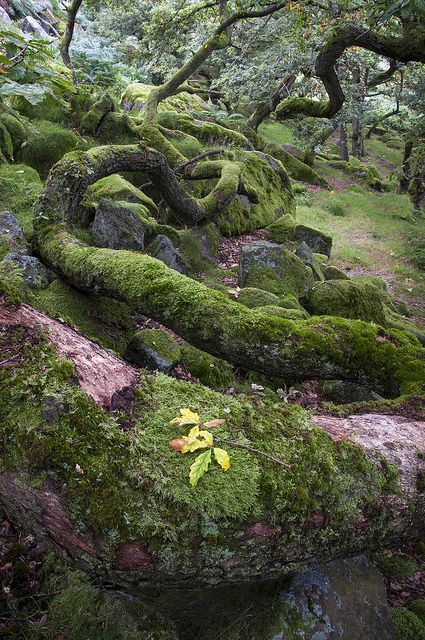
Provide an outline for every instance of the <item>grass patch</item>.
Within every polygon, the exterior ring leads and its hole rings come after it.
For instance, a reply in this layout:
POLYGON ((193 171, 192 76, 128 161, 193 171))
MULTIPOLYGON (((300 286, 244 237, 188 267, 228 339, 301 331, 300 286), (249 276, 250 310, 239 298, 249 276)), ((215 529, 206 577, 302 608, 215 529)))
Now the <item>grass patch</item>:
POLYGON ((261 123, 258 129, 258 133, 267 141, 276 144, 295 144, 297 142, 292 129, 288 126, 281 123, 276 122, 274 123, 261 123))

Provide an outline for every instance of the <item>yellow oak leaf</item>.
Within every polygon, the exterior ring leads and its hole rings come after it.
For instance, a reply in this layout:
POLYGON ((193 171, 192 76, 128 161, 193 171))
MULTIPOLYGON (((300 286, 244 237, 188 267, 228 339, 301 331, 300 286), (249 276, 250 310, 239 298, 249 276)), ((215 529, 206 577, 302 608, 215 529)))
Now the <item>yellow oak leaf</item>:
POLYGON ((226 471, 230 468, 230 457, 226 450, 219 448, 214 448, 214 455, 217 462, 222 468, 225 472, 226 471))
POLYGON ((197 456, 190 468, 189 479, 190 485, 195 488, 199 480, 208 470, 209 465, 211 462, 211 449, 209 448, 208 450, 197 456))

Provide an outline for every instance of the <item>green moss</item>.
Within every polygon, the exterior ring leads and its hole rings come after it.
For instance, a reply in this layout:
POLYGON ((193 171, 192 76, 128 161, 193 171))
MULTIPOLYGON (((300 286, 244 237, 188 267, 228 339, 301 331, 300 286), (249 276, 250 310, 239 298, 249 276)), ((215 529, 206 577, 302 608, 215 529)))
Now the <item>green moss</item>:
POLYGON ((41 182, 38 173, 33 169, 25 165, 17 164, 12 165, 0 165, 0 211, 11 211, 17 218, 24 231, 27 235, 32 231, 33 221, 32 207, 41 190, 41 182))
POLYGON ((107 115, 115 110, 115 105, 113 100, 109 94, 104 94, 100 99, 96 101, 84 115, 81 120, 81 133, 95 136, 99 133, 99 129, 103 121, 107 115))
POLYGON ((113 174, 99 180, 88 188, 84 198, 83 205, 89 208, 96 208, 102 198, 105 198, 117 201, 128 201, 144 205, 150 213, 157 213, 158 209, 153 200, 142 191, 118 174, 113 174))
POLYGON ((28 137, 28 125, 21 119, 11 113, 0 113, 0 123, 3 124, 9 133, 13 147, 13 155, 17 154, 28 137))
POLYGON ((375 286, 368 283, 362 283, 341 279, 333 281, 331 280, 313 285, 306 302, 306 307, 313 315, 325 315, 364 320, 386 326, 386 317, 379 290, 375 286))
POLYGON ((393 621, 396 631, 397 640, 425 640, 425 625, 413 612, 406 608, 393 608, 391 611, 393 621))
POLYGON ((181 348, 181 364, 204 385, 214 389, 219 389, 235 385, 235 378, 233 368, 226 362, 191 346, 186 346, 181 348))
POLYGON ((19 155, 22 162, 36 169, 44 178, 48 173, 51 167, 67 153, 75 149, 80 142, 79 137, 71 131, 46 120, 40 120, 33 123, 35 129, 31 129, 27 143, 21 150, 19 155))
POLYGON ((137 607, 129 605, 123 606, 123 601, 94 586, 82 571, 74 571, 53 579, 51 589, 57 593, 50 601, 45 622, 42 628, 42 637, 46 640, 56 640, 61 637, 71 640, 127 640, 176 640, 177 636, 172 624, 163 619, 148 606, 139 601, 137 607), (130 614, 133 609, 135 615, 130 614))
POLYGON ((420 599, 409 603, 408 608, 411 611, 421 620, 424 625, 424 629, 425 627, 425 599, 420 599))
POLYGON ((238 299, 239 303, 249 308, 261 307, 267 305, 272 305, 279 306, 279 297, 274 294, 264 290, 252 287, 246 287, 241 290, 238 299))
POLYGON ((155 329, 147 328, 134 334, 131 341, 131 350, 137 353, 141 347, 158 355, 162 359, 174 364, 180 360, 180 347, 173 337, 162 329, 155 329))
POLYGON ((292 240, 296 225, 295 220, 292 215, 284 215, 265 228, 266 234, 269 239, 274 242, 283 243, 287 242, 292 240))
POLYGON ((13 161, 13 145, 11 137, 7 128, 0 122, 0 152, 7 161, 13 161))
POLYGON ((284 148, 269 142, 264 145, 265 151, 274 157, 280 160, 291 178, 311 184, 328 187, 329 186, 325 179, 319 175, 316 171, 295 156, 284 149, 284 148))
POLYGON ((61 102, 53 96, 48 93, 45 98, 40 102, 34 105, 28 102, 24 97, 18 96, 14 97, 12 103, 13 107, 22 115, 32 120, 41 120, 41 119, 55 123, 64 123, 68 117, 68 108, 61 102))
POLYGON ((407 580, 420 569, 417 563, 413 560, 401 554, 386 556, 380 553, 375 559, 375 561, 382 572, 389 578, 397 580, 407 580))
POLYGON ((4 297, 4 301, 8 304, 17 304, 22 302, 24 297, 24 281, 21 269, 12 261, 3 259, 4 260, 0 260, 0 297, 4 297))
POLYGON ((85 336, 99 343, 106 348, 112 349, 121 354, 135 329, 135 321, 128 307, 122 303, 98 296, 78 291, 58 280, 54 280, 46 289, 31 292, 27 294, 27 299, 31 305, 53 317, 57 318, 75 328, 85 336))
POLYGON ((191 116, 170 111, 162 111, 160 110, 158 114, 158 121, 159 125, 167 130, 178 130, 190 135, 195 138, 204 145, 213 146, 221 144, 233 144, 243 148, 250 146, 248 139, 243 134, 213 122, 202 120, 198 120, 191 116))
MULTIPOLYGON (((193 111, 208 110, 208 105, 198 95, 189 93, 185 91, 173 96, 169 97, 158 105, 159 112, 168 111, 184 113, 190 113, 193 111)), ((121 104, 125 110, 133 110, 137 112, 141 111, 144 107, 148 96, 153 86, 142 83, 132 83, 126 87, 121 99, 121 104)))
POLYGON ((257 311, 264 314, 277 317, 286 318, 292 320, 302 320, 308 317, 309 314, 304 310, 298 309, 287 309, 277 306, 269 305, 257 307, 257 311))

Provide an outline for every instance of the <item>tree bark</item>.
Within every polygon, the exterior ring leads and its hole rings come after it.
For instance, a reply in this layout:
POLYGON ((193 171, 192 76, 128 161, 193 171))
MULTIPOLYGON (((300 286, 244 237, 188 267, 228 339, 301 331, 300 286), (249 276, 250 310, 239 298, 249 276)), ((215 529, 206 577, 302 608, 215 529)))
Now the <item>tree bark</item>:
POLYGON ((73 71, 73 67, 69 51, 74 33, 76 17, 81 6, 83 0, 72 0, 70 4, 66 7, 67 15, 67 19, 65 31, 60 41, 60 50, 62 59, 64 63, 73 73, 75 81, 75 75, 73 71))
POLYGON ((0 368, 2 399, 0 406, 0 499, 9 517, 64 553, 71 563, 125 590, 137 591, 149 587, 192 587, 226 585, 275 578, 313 564, 373 549, 391 547, 425 535, 425 512, 424 475, 425 423, 402 417, 372 414, 342 417, 320 416, 311 420, 308 413, 286 404, 270 406, 250 397, 233 398, 200 388, 194 395, 192 385, 161 376, 135 379, 134 369, 105 352, 73 330, 25 306, 17 309, 0 306, 1 346, 10 348, 14 333, 19 328, 18 360, 0 368), (196 488, 187 487, 189 460, 169 448, 168 441, 177 431, 168 423, 183 405, 212 418, 227 406, 226 427, 216 427, 213 436, 247 444, 252 450, 229 447, 232 468, 226 473, 209 471, 196 488), (63 365, 46 351, 47 343, 75 365, 73 377, 67 379, 63 365), (31 417, 31 430, 16 411, 17 396, 22 413, 31 417), (128 416, 124 432, 118 427, 123 408, 128 416), (109 519, 115 506, 117 521, 113 526, 109 519), (242 511, 238 506, 243 499, 250 507, 242 511), (285 461, 285 466, 275 464, 272 457, 285 461), (271 458, 255 454, 255 450, 269 454, 271 458))
POLYGON ((347 132, 346 125, 341 123, 340 128, 340 147, 341 159, 345 161, 349 161, 349 154, 348 147, 347 132))
POLYGON ((247 125, 256 131, 261 123, 273 112, 284 97, 289 97, 291 90, 296 78, 295 74, 291 74, 283 80, 276 90, 274 90, 269 99, 258 104, 255 110, 248 120, 247 125))
POLYGON ((400 193, 407 193, 408 191, 411 179, 410 160, 413 149, 413 140, 407 139, 405 143, 402 167, 402 175, 400 179, 399 188, 400 193))

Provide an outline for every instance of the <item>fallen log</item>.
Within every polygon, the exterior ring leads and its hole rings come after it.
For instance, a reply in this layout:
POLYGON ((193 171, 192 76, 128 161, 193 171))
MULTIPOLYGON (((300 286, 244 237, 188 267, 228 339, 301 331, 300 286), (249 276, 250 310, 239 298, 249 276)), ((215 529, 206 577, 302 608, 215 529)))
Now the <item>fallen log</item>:
POLYGON ((313 419, 300 407, 242 396, 234 398, 159 374, 136 377, 133 369, 69 328, 26 306, 0 309, 0 500, 11 517, 64 552, 74 564, 101 578, 133 591, 148 585, 188 587, 236 584, 281 576, 312 564, 414 539, 425 534, 425 423, 401 417, 369 414, 342 418, 322 416, 313 419), (216 438, 239 441, 285 462, 285 466, 247 449, 229 447, 231 466, 226 473, 216 465, 192 488, 187 481, 192 458, 176 453, 168 444, 185 429, 169 423, 184 406, 198 412, 204 420, 226 420, 211 431, 216 438), (114 403, 124 393, 125 402, 114 403))

